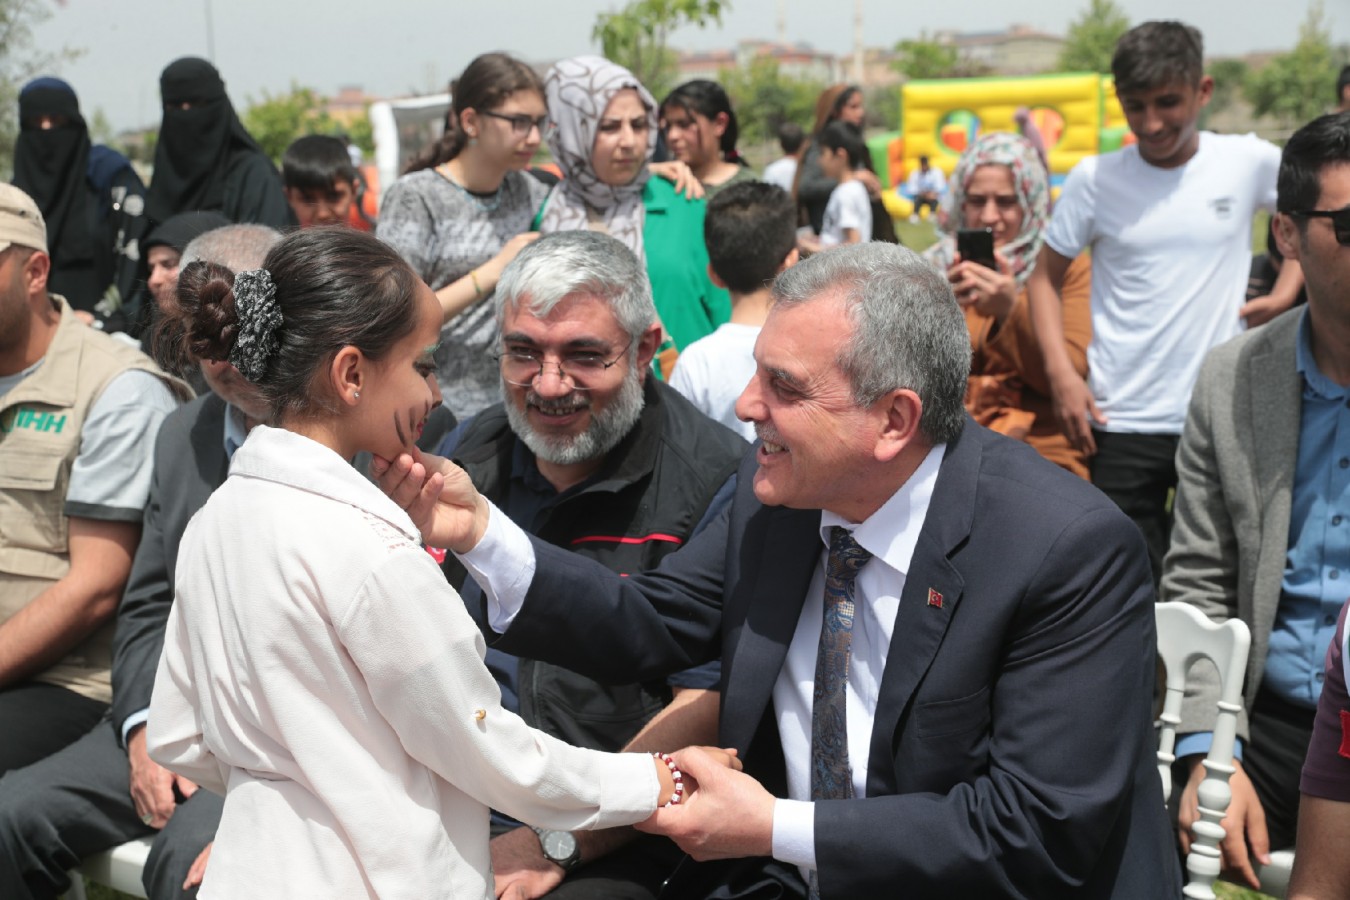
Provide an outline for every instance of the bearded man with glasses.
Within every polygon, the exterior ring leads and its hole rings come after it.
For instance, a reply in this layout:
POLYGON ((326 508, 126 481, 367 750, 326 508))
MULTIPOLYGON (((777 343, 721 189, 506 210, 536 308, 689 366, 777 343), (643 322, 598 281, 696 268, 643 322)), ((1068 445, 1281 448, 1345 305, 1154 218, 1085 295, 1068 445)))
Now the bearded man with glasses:
MULTIPOLYGON (((546 235, 522 250, 503 272, 493 293, 500 339, 495 358, 500 368, 503 400, 462 424, 437 451, 460 462, 478 489, 525 530, 549 542, 597 560, 623 575, 651 569, 718 515, 734 492, 736 469, 747 447, 741 437, 708 417, 655 377, 650 365, 662 338, 647 274, 635 255, 616 238, 580 229, 546 235)), ((716 739, 720 670, 716 663, 650 682, 605 685, 558 666, 489 650, 486 659, 502 688, 503 700, 530 724, 578 746, 610 750, 710 744, 716 739)), ((493 812, 492 857, 498 890, 519 882, 525 896, 590 897, 652 898, 683 855, 672 843, 631 832, 538 832, 493 812)), ((482 593, 453 555, 442 566, 474 616, 482 618, 482 593)))

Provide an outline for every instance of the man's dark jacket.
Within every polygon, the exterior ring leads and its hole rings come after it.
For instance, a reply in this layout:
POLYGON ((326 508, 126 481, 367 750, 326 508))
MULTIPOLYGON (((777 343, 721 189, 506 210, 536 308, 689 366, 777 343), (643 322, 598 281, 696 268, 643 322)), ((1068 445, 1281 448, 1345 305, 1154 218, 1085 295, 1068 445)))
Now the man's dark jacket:
MULTIPOLYGON (((598 562, 613 572, 629 576, 652 568, 689 539, 714 497, 735 471, 748 446, 738 435, 712 420, 669 387, 649 377, 644 386, 644 407, 638 423, 608 455, 596 475, 547 504, 532 522, 517 522, 528 532, 549 543, 598 562)), ((528 723, 577 746, 616 751, 672 699, 665 678, 606 685, 553 664, 522 657, 518 672, 519 713, 528 723)), ((504 507, 515 455, 525 448, 509 427, 504 409, 500 403, 484 411, 468 424, 452 456, 468 473, 479 492, 504 507)), ((462 590, 466 572, 452 555, 443 566, 452 585, 462 590)), ((470 596, 471 612, 478 609, 470 596)))

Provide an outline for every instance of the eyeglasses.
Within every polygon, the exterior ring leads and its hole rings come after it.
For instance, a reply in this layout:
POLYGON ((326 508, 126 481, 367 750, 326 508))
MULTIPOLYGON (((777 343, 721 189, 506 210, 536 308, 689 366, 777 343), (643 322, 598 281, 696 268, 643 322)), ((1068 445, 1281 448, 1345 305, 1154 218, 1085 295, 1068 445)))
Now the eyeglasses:
POLYGON ((1350 246, 1350 206, 1339 210, 1328 211, 1324 210, 1305 210, 1288 212, 1289 216, 1302 218, 1326 218, 1331 220, 1335 237, 1338 243, 1343 246, 1350 246))
POLYGON ((559 361, 551 363, 545 360, 539 351, 529 350, 511 350, 499 354, 494 357, 500 366, 503 378, 510 384, 523 387, 532 387, 536 380, 544 375, 545 365, 553 365, 557 370, 559 379, 570 379, 574 390, 583 391, 588 389, 586 382, 597 378, 620 361, 633 343, 631 338, 612 359, 607 360, 601 354, 589 352, 577 352, 562 356, 559 361))
POLYGON ((513 132, 517 136, 527 136, 532 128, 537 128, 542 138, 547 135, 549 117, 546 115, 535 117, 524 114, 507 115, 489 111, 481 111, 481 115, 509 122, 513 132))
POLYGON ((966 195, 963 202, 966 208, 972 210, 984 210, 989 202, 993 201, 999 212, 1009 212, 1020 207, 1020 201, 1017 196, 997 195, 990 196, 976 195, 966 195))

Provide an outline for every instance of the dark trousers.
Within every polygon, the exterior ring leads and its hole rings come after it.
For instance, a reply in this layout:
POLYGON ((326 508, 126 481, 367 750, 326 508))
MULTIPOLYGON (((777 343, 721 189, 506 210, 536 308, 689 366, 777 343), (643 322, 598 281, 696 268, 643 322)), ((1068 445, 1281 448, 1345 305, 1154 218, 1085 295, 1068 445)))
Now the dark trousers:
POLYGON ((1116 433, 1093 430, 1098 452, 1088 459, 1092 483, 1120 507, 1139 528, 1145 539, 1156 586, 1160 580, 1163 558, 1169 545, 1172 522, 1169 494, 1177 485, 1175 458, 1179 440, 1179 435, 1116 433))
POLYGON ((1299 787, 1302 768, 1312 733, 1315 711, 1290 704, 1261 689, 1249 714, 1250 739, 1244 747, 1243 766, 1263 806, 1272 850, 1292 848, 1295 844, 1300 793, 1299 787))
POLYGON ((0 690, 0 774, 32 764, 73 743, 93 728, 107 711, 107 704, 93 700, 59 686, 30 681, 0 690))
POLYGON ((10 900, 57 897, 69 887, 68 871, 86 857, 137 837, 155 835, 142 880, 150 900, 165 900, 196 896, 196 889, 185 893, 180 888, 193 861, 216 832, 224 799, 202 788, 178 806, 164 829, 157 834, 139 820, 130 794, 128 757, 110 721, 105 719, 75 742, 35 764, 6 774, 0 781, 0 897, 10 900))

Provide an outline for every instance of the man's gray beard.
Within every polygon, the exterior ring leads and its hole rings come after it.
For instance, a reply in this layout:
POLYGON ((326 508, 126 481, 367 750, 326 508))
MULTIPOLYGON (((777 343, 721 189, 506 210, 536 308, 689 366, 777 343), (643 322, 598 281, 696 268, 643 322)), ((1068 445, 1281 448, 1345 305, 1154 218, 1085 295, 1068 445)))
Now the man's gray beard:
MULTIPOLYGON (((516 435, 538 459, 554 465, 571 465, 603 457, 619 443, 636 424, 641 414, 644 402, 642 385, 636 371, 630 370, 606 410, 598 413, 592 409, 590 423, 581 434, 574 436, 547 436, 536 431, 530 424, 525 410, 512 401, 509 386, 503 382, 504 406, 510 427, 516 435)), ((528 389, 525 396, 526 406, 534 392, 528 389)))

